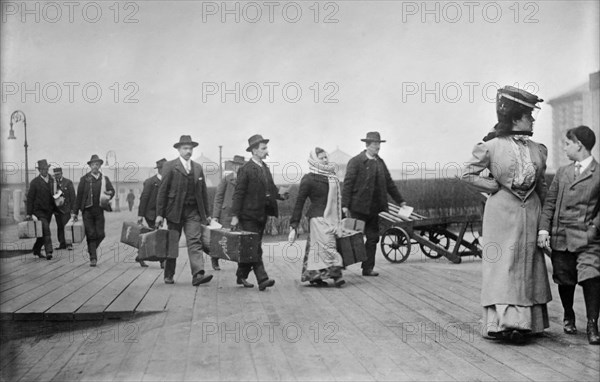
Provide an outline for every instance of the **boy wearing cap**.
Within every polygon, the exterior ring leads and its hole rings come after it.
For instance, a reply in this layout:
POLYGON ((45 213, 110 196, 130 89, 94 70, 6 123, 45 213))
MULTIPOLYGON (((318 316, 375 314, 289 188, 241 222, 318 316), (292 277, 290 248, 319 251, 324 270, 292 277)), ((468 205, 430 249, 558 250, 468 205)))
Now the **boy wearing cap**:
POLYGON ((97 264, 97 249, 105 237, 105 225, 104 210, 111 211, 109 201, 115 196, 115 190, 109 179, 99 171, 104 161, 98 157, 95 153, 87 163, 92 170, 81 178, 78 186, 76 202, 72 211, 72 219, 77 222, 79 210, 81 210, 90 259, 90 266, 94 268, 97 264))
POLYGON ((56 210, 53 196, 54 180, 48 173, 49 165, 45 159, 38 161, 37 167, 40 175, 35 178, 31 181, 27 197, 27 211, 26 220, 32 220, 34 215, 41 221, 43 236, 36 239, 33 248, 33 254, 41 258, 52 259, 53 250, 51 236, 51 232, 49 226, 53 214, 56 210), (46 255, 42 257, 41 250, 44 247, 46 255))
POLYGON ((574 162, 558 170, 548 191, 543 208, 538 237, 538 246, 552 250, 553 278, 558 285, 559 293, 564 310, 564 333, 573 334, 577 332, 573 307, 574 292, 577 284, 582 285, 587 315, 587 336, 590 344, 599 345, 598 322, 600 307, 600 220, 599 212, 600 182, 600 168, 597 161, 590 153, 596 141, 595 133, 588 126, 578 126, 567 131, 564 149, 568 158, 574 162))
POLYGON ((53 169, 54 177, 54 195, 60 194, 64 200, 63 204, 57 207, 54 214, 57 226, 57 234, 60 246, 55 249, 65 249, 72 250, 72 244, 66 244, 65 237, 64 228, 71 216, 70 215, 74 202, 75 204, 76 195, 73 183, 71 180, 63 177, 62 168, 58 167, 53 169))
POLYGON ((366 145, 366 150, 351 159, 348 163, 342 191, 342 210, 346 216, 365 221, 366 248, 367 260, 362 263, 362 276, 379 276, 378 272, 374 272, 376 248, 379 238, 379 213, 388 210, 388 193, 392 196, 393 200, 401 206, 405 205, 404 199, 392 179, 385 162, 379 157, 380 143, 387 141, 381 139, 379 132, 368 132, 365 139, 361 139, 366 145))

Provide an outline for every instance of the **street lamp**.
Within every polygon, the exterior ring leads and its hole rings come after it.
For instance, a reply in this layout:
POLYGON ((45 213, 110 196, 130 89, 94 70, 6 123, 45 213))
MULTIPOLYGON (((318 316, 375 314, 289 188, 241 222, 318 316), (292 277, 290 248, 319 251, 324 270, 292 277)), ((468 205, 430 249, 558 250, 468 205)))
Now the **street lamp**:
POLYGON ((18 122, 23 122, 24 129, 24 133, 25 163, 25 199, 28 192, 29 185, 28 162, 28 144, 27 139, 26 120, 26 116, 22 111, 18 110, 11 113, 10 128, 9 135, 8 139, 11 140, 16 139, 13 128, 13 124, 20 123, 18 122))
POLYGON ((223 175, 222 158, 222 145, 219 145, 219 162, 220 180, 223 179, 223 175))
POLYGON ((110 163, 111 159, 112 161, 115 166, 115 187, 116 191, 115 196, 115 212, 120 212, 119 198, 118 177, 118 172, 119 168, 116 155, 116 151, 111 150, 106 153, 106 165, 108 166, 112 165, 110 163))

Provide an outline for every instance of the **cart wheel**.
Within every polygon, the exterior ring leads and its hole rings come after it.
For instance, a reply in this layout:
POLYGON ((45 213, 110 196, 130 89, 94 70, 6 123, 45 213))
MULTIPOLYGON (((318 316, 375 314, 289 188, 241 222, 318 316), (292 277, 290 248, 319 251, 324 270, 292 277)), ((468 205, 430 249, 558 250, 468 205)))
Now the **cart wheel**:
MULTIPOLYGON (((450 245, 449 239, 445 236, 437 232, 429 232, 429 241, 433 243, 443 247, 443 248, 448 249, 450 245)), ((442 258, 442 254, 424 245, 420 244, 421 251, 428 257, 434 259, 442 258)), ((423 235, 425 232, 420 233, 423 235)))
POLYGON ((411 242, 408 233, 403 229, 395 227, 387 229, 382 236, 380 247, 385 258, 392 263, 403 263, 408 257, 411 250, 411 242))

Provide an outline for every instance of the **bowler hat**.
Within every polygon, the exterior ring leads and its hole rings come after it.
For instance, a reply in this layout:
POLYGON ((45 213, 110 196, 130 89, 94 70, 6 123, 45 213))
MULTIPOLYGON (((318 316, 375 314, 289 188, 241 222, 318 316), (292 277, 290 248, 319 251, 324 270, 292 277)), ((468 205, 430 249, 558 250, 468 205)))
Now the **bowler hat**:
POLYGON ((40 169, 44 168, 47 169, 50 167, 46 159, 41 159, 43 160, 38 160, 37 164, 37 168, 40 169))
POLYGON ((53 172, 56 173, 62 172, 62 168, 61 167, 57 167, 53 169, 53 172))
POLYGON ((180 138, 179 142, 175 143, 173 146, 174 148, 178 148, 182 145, 186 144, 187 145, 192 145, 192 147, 194 147, 198 146, 198 143, 193 141, 192 140, 191 136, 187 135, 182 135, 180 138))
POLYGON ((245 159, 243 156, 235 155, 234 155, 233 159, 229 161, 226 161, 232 164, 244 165, 246 162, 245 163, 245 159))
POLYGON ((92 158, 86 163, 89 165, 94 162, 100 162, 100 166, 101 165, 105 162, 96 154, 94 154, 90 157, 92 158))
POLYGON ((385 140, 381 140, 381 138, 379 132, 368 132, 365 139, 361 139, 361 141, 366 142, 386 142, 385 140))
POLYGON ((252 152, 252 147, 257 144, 261 143, 265 143, 265 144, 269 142, 269 139, 264 139, 261 134, 257 134, 252 136, 248 139, 248 148, 245 150, 248 152, 252 152))
POLYGON ((164 163, 165 163, 168 161, 164 158, 160 159, 160 160, 156 162, 156 166, 155 169, 159 169, 163 167, 164 163))

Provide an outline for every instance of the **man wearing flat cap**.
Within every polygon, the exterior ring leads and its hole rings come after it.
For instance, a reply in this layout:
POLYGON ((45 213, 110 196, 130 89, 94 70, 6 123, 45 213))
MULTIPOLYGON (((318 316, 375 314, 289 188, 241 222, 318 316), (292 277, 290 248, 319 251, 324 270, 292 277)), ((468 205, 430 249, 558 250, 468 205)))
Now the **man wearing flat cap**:
MULTIPOLYGON (((205 275, 204 266, 204 255, 201 237, 201 225, 210 223, 206 180, 201 165, 191 160, 193 150, 198 144, 188 135, 182 135, 179 141, 172 145, 179 151, 179 157, 164 164, 163 169, 163 179, 158 189, 156 219, 155 223, 158 228, 166 218, 169 230, 176 230, 180 236, 182 231, 185 233, 192 276, 192 285, 196 286, 208 282, 212 279, 213 275, 205 275)), ((166 259, 164 267, 164 280, 166 284, 173 284, 176 266, 176 259, 166 259)))
POLYGON ((76 195, 73 182, 63 176, 62 168, 58 167, 53 169, 54 179, 54 187, 53 192, 56 203, 56 210, 54 214, 57 226, 57 233, 59 245, 56 249, 65 249, 72 250, 72 244, 66 244, 65 237, 64 228, 71 216, 71 212, 76 199, 76 195))
POLYGON ((367 260, 362 263, 362 276, 378 276, 378 272, 374 272, 376 248, 379 238, 379 213, 388 210, 388 194, 392 196, 393 200, 401 206, 405 205, 404 199, 394 183, 385 162, 379 156, 380 144, 386 141, 381 139, 379 132, 368 132, 366 138, 360 140, 366 143, 366 150, 351 159, 348 163, 342 191, 342 209, 345 216, 365 221, 365 227, 367 260))
MULTIPOLYGON (((245 159, 243 156, 235 155, 232 160, 224 162, 228 166, 230 172, 222 179, 217 188, 213 205, 213 219, 219 223, 225 228, 230 228, 231 224, 231 211, 234 191, 237 184, 237 174, 239 170, 245 163, 245 159)), ((211 258, 213 269, 220 270, 218 258, 211 258)))
MULTIPOLYGON (((143 190, 140 197, 140 201, 138 209, 138 224, 142 224, 144 219, 149 227, 154 228, 155 226, 157 200, 158 190, 161 184, 163 178, 162 177, 163 167, 167 160, 163 158, 156 162, 157 173, 143 182, 143 190)), ((146 266, 145 261, 136 259, 142 267, 146 266)), ((164 262, 161 262, 161 267, 164 267, 164 262)))
POLYGON ((262 259, 262 239, 268 216, 278 216, 278 209, 277 200, 284 200, 288 198, 288 194, 280 195, 271 175, 270 171, 264 161, 268 155, 268 139, 264 139, 261 135, 256 134, 248 139, 248 147, 246 151, 252 153, 252 157, 238 172, 238 179, 233 198, 231 227, 235 230, 238 226, 243 230, 259 234, 259 261, 251 263, 239 263, 237 273, 237 284, 249 288, 254 286, 246 280, 253 269, 261 291, 274 285, 275 281, 268 278, 262 259))
POLYGON ((48 173, 49 163, 44 159, 38 161, 37 168, 40 174, 31 181, 27 197, 27 211, 26 220, 32 220, 34 216, 41 221, 43 236, 36 239, 33 248, 33 254, 41 258, 52 259, 53 249, 52 244, 51 233, 49 225, 53 214, 56 210, 53 196, 54 180, 48 173), (43 246, 45 250, 45 256, 42 256, 41 252, 43 246))
POLYGON ((72 219, 77 222, 79 211, 81 210, 90 260, 90 266, 95 267, 97 264, 97 250, 101 243, 105 237, 105 225, 104 210, 111 211, 110 200, 115 196, 115 190, 109 179, 100 172, 103 161, 98 155, 94 154, 87 163, 91 170, 81 178, 78 186, 76 202, 72 211, 72 219))

